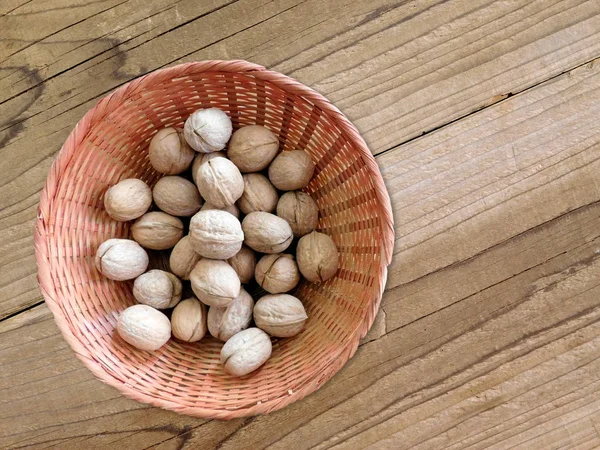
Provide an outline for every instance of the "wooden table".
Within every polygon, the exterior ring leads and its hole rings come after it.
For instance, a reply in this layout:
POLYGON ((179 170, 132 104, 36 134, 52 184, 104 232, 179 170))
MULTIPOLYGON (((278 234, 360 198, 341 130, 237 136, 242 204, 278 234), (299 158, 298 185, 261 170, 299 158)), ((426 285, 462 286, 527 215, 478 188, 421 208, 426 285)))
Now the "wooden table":
POLYGON ((304 449, 358 449, 598 448, 600 441, 600 59, 600 2, 596 0, 422 0, 418 1, 228 0, 28 0, 2 0, 0 7, 0 311, 0 448, 304 449), (222 422, 185 417, 129 400, 94 378, 62 339, 37 287, 32 233, 40 191, 54 157, 76 122, 102 96, 139 75, 187 60, 244 58, 288 74, 326 95, 358 126, 381 167, 394 205, 397 242, 382 306, 373 329, 348 365, 318 392, 272 415, 222 422))

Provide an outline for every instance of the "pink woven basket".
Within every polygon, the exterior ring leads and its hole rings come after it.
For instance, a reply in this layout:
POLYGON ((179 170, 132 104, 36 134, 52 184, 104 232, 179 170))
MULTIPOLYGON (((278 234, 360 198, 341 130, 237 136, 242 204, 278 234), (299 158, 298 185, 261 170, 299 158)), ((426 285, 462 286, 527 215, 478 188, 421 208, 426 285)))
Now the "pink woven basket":
POLYGON ((98 102, 75 127, 54 162, 43 191, 35 231, 35 243, 39 285, 65 339, 95 376, 136 400, 189 415, 225 419, 266 413, 283 407, 315 391, 344 365, 372 324, 381 299, 394 242, 391 206, 380 172, 362 137, 344 115, 321 95, 289 77, 244 61, 206 61, 179 65, 152 73, 128 83, 98 102), (263 124, 278 135, 283 150, 301 148, 309 152, 317 166, 314 178, 306 189, 319 205, 319 229, 332 236, 340 251, 340 269, 334 278, 323 284, 302 283, 296 294, 305 304, 309 318, 306 330, 297 337, 276 341, 271 359, 258 371, 240 379, 227 375, 219 363, 220 342, 210 339, 192 345, 172 339, 156 353, 138 350, 125 343, 115 331, 118 313, 134 303, 131 283, 109 281, 96 271, 93 262, 98 244, 111 237, 128 237, 130 224, 115 222, 103 210, 103 195, 107 188, 124 178, 138 177, 153 185, 159 177, 149 164, 146 147, 156 130, 169 126, 182 126, 185 119, 197 108, 217 107, 229 113, 235 128, 251 124, 263 124))

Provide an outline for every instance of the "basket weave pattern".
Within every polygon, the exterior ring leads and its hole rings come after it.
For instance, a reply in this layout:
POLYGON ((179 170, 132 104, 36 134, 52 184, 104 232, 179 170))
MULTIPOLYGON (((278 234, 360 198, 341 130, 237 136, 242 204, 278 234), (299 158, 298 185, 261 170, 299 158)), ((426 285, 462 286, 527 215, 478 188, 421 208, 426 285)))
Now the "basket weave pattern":
POLYGON ((361 136, 340 111, 319 94, 288 77, 244 61, 206 61, 179 65, 138 78, 99 101, 78 123, 61 150, 50 171, 41 199, 35 233, 39 286, 65 339, 95 376, 136 400, 189 415, 226 419, 264 413, 284 407, 314 391, 337 372, 354 353, 372 323, 381 299, 394 239, 390 202, 377 166, 361 136), (317 164, 315 176, 306 190, 316 200, 320 215, 318 229, 332 236, 340 252, 340 269, 335 277, 322 285, 303 281, 296 294, 305 304, 309 318, 306 331, 292 338, 274 341, 273 356, 259 371, 239 379, 226 374, 219 363, 220 343, 212 338, 192 345, 172 339, 156 353, 138 350, 125 343, 115 331, 118 313, 134 303, 131 283, 110 281, 96 271, 93 261, 98 244, 111 237, 128 237, 130 224, 113 221, 103 209, 103 195, 107 188, 124 178, 139 177, 152 186, 160 176, 150 166, 146 149, 155 131, 167 126, 180 126, 195 109, 217 107, 229 113, 235 128, 251 124, 265 125, 279 136, 281 149, 305 149, 317 164))

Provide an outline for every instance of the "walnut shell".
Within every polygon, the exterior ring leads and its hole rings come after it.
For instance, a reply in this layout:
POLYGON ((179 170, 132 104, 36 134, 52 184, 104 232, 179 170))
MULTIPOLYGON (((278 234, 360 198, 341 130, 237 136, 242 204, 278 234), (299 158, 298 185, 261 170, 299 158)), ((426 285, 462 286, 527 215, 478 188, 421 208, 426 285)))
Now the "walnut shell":
POLYGON ((193 161, 191 168, 191 172, 194 183, 197 185, 197 171, 201 164, 207 161, 216 157, 226 157, 226 152, 213 152, 211 153, 197 153, 193 161))
POLYGON ((337 248, 332 238, 325 234, 314 231, 302 237, 299 241, 297 246, 296 255, 299 269, 303 276, 310 281, 315 282, 320 282, 325 281, 333 277, 338 270, 339 262, 339 256, 337 248))
POLYGON ((183 224, 181 220, 163 212, 149 212, 140 217, 131 227, 132 238, 144 247, 154 250, 163 250, 171 248, 183 237, 183 224))
POLYGON ((248 327, 252 319, 254 302, 251 296, 242 288, 239 296, 235 299, 225 308, 213 307, 209 308, 207 323, 210 334, 216 338, 225 342, 240 331, 248 327))
POLYGON ((233 204, 228 206, 224 208, 219 208, 208 202, 205 202, 203 206, 202 206, 200 210, 202 211, 209 210, 222 210, 228 212, 233 215, 238 219, 239 219, 240 215, 240 211, 237 205, 233 204))
POLYGON ((143 180, 132 178, 123 180, 109 188, 104 195, 104 206, 106 211, 111 218, 120 221, 126 221, 135 219, 143 215, 149 208, 152 202, 152 192, 149 186, 143 180))
POLYGON ((173 337, 188 342, 195 342, 199 341, 205 336, 207 329, 207 307, 196 299, 192 297, 181 301, 174 309, 171 316, 171 325, 173 337))
POLYGON ((318 208, 316 202, 307 194, 301 191, 291 191, 282 195, 277 205, 277 215, 288 222, 292 230, 295 237, 301 237, 315 230, 318 224, 318 208))
POLYGON ((201 257, 193 248, 190 236, 188 235, 182 238, 174 247, 170 255, 169 262, 170 270, 176 275, 184 280, 189 280, 189 275, 201 257))
POLYGON ((272 336, 279 337, 291 337, 301 332, 308 317, 301 301, 297 298, 288 294, 278 294, 274 295, 267 295, 258 300, 254 308, 254 319, 257 326, 272 336))
POLYGON ((237 168, 230 160, 220 157, 216 157, 200 165, 196 175, 198 189, 205 200, 220 208, 224 208, 235 203, 242 195, 244 190, 244 181, 241 174, 237 168))
POLYGON ((279 199, 277 191, 268 178, 261 174, 257 173, 243 174, 244 186, 244 191, 237 203, 241 211, 246 214, 256 211, 274 212, 276 208, 279 199))
POLYGON ((239 220, 229 213, 221 210, 206 210, 199 212, 193 216, 190 222, 189 234, 193 248, 203 257, 213 259, 227 259, 232 257, 240 251, 244 239, 244 235, 239 220))
POLYGON ((236 272, 230 265, 223 261, 205 258, 200 260, 190 274, 190 279, 192 288, 197 297, 204 303, 210 306, 226 307, 240 294, 241 286, 240 280, 236 272))
POLYGON ((185 122, 184 127, 184 136, 189 145, 195 150, 202 153, 209 153, 221 150, 225 147, 231 136, 232 130, 232 124, 230 119, 226 113, 216 108, 195 110, 185 122))
POLYGON ((155 269, 147 272, 134 279, 133 294, 138 302, 159 309, 172 308, 181 300, 182 292, 182 283, 176 276, 171 273, 161 270, 155 269))
POLYGON ((292 254, 273 254, 263 256, 256 265, 255 273, 255 277, 258 284, 269 293, 274 294, 287 292, 296 287, 300 280, 300 272, 292 254))
POLYGON ((257 328, 249 328, 239 332, 229 339, 221 349, 220 358, 221 363, 229 374, 236 376, 244 376, 254 371, 264 364, 270 358, 272 351, 272 345, 269 336, 263 331, 257 328))
POLYGON ((202 205, 202 200, 199 192, 195 185, 190 181, 180 176, 165 176, 156 183, 153 189, 152 193, 155 204, 163 211, 174 216, 189 217, 196 213, 202 205))
POLYGON ((230 160, 239 168, 241 172, 257 172, 266 168, 276 156, 279 148, 279 141, 277 136, 268 129, 259 125, 251 125, 240 128, 234 132, 229 143, 227 153, 230 160))
POLYGON ((243 244, 239 252, 227 261, 234 269, 240 278, 241 283, 246 284, 250 282, 254 276, 256 261, 256 253, 248 247, 243 244))
POLYGON ((245 238, 244 243, 254 250, 263 253, 279 253, 285 250, 291 243, 293 239, 293 234, 289 225, 285 220, 270 213, 258 211, 249 214, 243 219, 242 226, 245 238))
POLYGON ((314 173, 315 165, 309 154, 301 150, 293 150, 291 151, 283 151, 275 158, 269 167, 268 172, 269 178, 276 188, 285 191, 301 189, 307 186, 311 179, 314 173))
POLYGON ((103 275, 112 280, 121 281, 133 279, 145 272, 149 263, 149 258, 147 253, 137 242, 127 239, 108 239, 98 247, 95 257, 95 263, 96 267, 103 275))
POLYGON ((179 174, 188 169, 196 153, 187 143, 183 135, 183 130, 169 127, 158 131, 153 137, 149 145, 149 155, 150 163, 156 171, 169 175, 174 175, 179 174))
POLYGON ((132 345, 142 350, 153 351, 158 349, 164 345, 169 339, 171 335, 171 325, 169 319, 161 312, 149 306, 137 304, 129 307, 120 313, 118 320, 117 327, 117 331, 123 340, 132 345))

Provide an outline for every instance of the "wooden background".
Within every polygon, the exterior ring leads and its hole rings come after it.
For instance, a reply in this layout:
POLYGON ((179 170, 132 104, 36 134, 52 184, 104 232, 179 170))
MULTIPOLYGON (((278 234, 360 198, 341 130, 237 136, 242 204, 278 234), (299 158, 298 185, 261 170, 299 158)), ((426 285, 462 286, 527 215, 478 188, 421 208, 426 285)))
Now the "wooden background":
POLYGON ((584 449, 600 447, 600 59, 600 2, 596 0, 421 0, 417 1, 227 0, 1 0, 0 5, 0 361, 0 448, 307 449, 438 449, 584 449), (95 379, 76 358, 59 333, 37 287, 32 232, 40 192, 52 160, 75 123, 102 96, 135 77, 186 60, 245 58, 296 78, 327 96, 359 127, 377 159, 389 189, 395 213, 397 241, 382 306, 372 331, 347 366, 318 392, 275 414, 226 422, 193 419, 131 401, 95 379))

